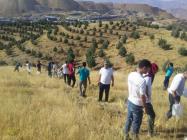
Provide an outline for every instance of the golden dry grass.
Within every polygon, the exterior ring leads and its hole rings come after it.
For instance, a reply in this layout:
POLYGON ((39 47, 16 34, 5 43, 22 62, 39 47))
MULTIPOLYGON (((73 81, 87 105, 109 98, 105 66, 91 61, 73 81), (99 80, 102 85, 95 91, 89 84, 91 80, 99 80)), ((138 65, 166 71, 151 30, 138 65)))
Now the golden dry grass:
MULTIPOLYGON (((12 67, 0 67, 0 86, 1 84, 0 93, 0 139, 3 140, 121 140, 123 136, 123 128, 127 110, 126 106, 124 105, 124 101, 128 96, 126 79, 128 74, 121 71, 115 72, 115 76, 116 80, 115 85, 111 90, 110 99, 109 103, 97 103, 98 93, 98 87, 96 86, 97 76, 97 72, 92 72, 91 75, 92 84, 90 85, 87 93, 88 97, 85 99, 79 97, 79 92, 77 87, 73 89, 64 85, 63 80, 55 79, 49 79, 46 72, 39 76, 34 72, 30 76, 23 70, 19 73, 14 73, 12 67)), ((163 76, 159 73, 156 78, 153 88, 153 103, 157 117, 156 118, 156 136, 152 139, 157 140, 173 140, 184 139, 184 136, 187 136, 187 110, 187 99, 182 98, 182 103, 184 106, 184 116, 181 120, 177 121, 174 118, 167 122, 164 119, 164 115, 168 108, 168 102, 167 95, 162 90, 162 84, 163 76)), ((140 134, 142 139, 147 139, 146 115, 145 114, 140 134)))

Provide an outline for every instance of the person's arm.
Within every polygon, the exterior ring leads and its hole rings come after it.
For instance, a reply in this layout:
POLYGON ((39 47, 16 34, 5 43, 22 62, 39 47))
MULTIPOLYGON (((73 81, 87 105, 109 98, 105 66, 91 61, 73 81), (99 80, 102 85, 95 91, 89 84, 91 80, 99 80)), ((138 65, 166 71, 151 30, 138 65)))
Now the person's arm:
POLYGON ((91 83, 90 76, 88 76, 88 79, 90 85, 91 83))
POLYGON ((146 98, 145 95, 142 95, 141 97, 143 104, 144 110, 145 108, 145 113, 147 113, 146 98))
POLYGON ((114 86, 114 76, 112 74, 112 86, 114 86))
POLYGON ((146 95, 145 97, 147 91, 146 90, 146 81, 144 81, 141 86, 140 89, 140 93, 143 105, 144 109, 145 109, 145 113, 147 113, 146 99, 146 95))
POLYGON ((98 86, 100 84, 101 76, 101 74, 99 74, 98 82, 98 86))

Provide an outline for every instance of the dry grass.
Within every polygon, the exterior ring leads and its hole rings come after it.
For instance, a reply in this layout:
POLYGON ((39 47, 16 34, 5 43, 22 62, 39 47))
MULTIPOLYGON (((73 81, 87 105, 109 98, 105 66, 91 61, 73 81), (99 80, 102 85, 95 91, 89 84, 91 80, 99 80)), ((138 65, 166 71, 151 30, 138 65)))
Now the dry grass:
MULTIPOLYGON (((0 86, 1 84, 0 93, 0 139, 3 140, 121 140, 123 136, 122 132, 127 110, 124 105, 124 101, 128 94, 127 89, 126 78, 127 74, 120 72, 115 72, 116 82, 115 87, 111 89, 110 99, 110 103, 97 103, 98 89, 96 85, 97 75, 96 71, 91 73, 92 85, 90 85, 87 93, 88 97, 86 99, 80 98, 78 88, 72 89, 63 84, 63 80, 54 79, 50 79, 47 77, 45 72, 39 76, 34 73, 30 76, 24 71, 15 74, 12 70, 12 67, 0 67, 0 86)), ((183 139, 187 134, 187 117, 187 111, 186 113, 187 102, 185 98, 182 98, 182 102, 184 106, 184 117, 179 122, 174 119, 167 122, 164 121, 164 115, 168 108, 168 104, 167 95, 161 90, 163 77, 160 75, 155 79, 155 83, 153 91, 153 102, 157 116, 156 121, 156 130, 157 134, 153 139, 157 140, 183 139)), ((141 138, 147 139, 146 126, 146 115, 145 115, 141 131, 141 138)))

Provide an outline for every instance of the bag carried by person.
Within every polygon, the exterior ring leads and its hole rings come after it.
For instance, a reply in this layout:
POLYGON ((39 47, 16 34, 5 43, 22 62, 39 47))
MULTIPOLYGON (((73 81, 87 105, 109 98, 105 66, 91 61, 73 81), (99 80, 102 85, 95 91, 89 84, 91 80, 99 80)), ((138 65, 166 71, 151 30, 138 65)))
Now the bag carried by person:
POLYGON ((179 119, 183 114, 183 106, 179 103, 175 103, 172 108, 172 116, 173 116, 179 119))

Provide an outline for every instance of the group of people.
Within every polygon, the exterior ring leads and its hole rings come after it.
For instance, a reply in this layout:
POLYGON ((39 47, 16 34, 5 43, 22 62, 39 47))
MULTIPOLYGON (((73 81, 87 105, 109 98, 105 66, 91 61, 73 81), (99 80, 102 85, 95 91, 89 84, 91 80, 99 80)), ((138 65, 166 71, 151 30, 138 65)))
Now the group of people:
MULTIPOLYGON (((157 63, 151 63, 148 59, 144 59, 139 62, 136 70, 132 72, 128 76, 128 95, 129 93, 127 104, 127 108, 128 110, 124 130, 125 137, 123 138, 126 140, 135 139, 139 139, 139 136, 138 136, 142 122, 143 116, 143 109, 148 116, 148 133, 151 138, 154 134, 154 124, 156 115, 154 109, 152 102, 152 85, 154 81, 155 76, 159 69, 157 63), (132 136, 129 135, 130 130, 132 130, 132 136)), ((67 61, 61 66, 57 66, 53 61, 49 61, 47 68, 49 77, 52 77, 60 72, 64 79, 65 83, 74 88, 76 81, 76 74, 79 75, 79 86, 80 96, 86 97, 87 83, 91 84, 90 76, 90 72, 85 61, 80 68, 79 66, 77 71, 76 69, 74 61, 68 62, 67 61)), ((179 103, 184 90, 185 84, 187 77, 187 72, 177 74, 174 78, 169 88, 169 80, 174 72, 173 63, 169 63, 167 67, 165 73, 166 71, 165 79, 163 83, 164 89, 168 91, 169 105, 169 109, 166 115, 167 120, 172 117, 172 108, 174 104, 179 103)), ((101 68, 99 72, 98 84, 99 88, 99 95, 98 100, 100 103, 103 99, 103 95, 105 92, 105 97, 104 101, 107 102, 109 101, 109 97, 110 87, 114 85, 114 72, 108 61, 104 61, 104 67, 101 68)), ((41 73, 41 67, 42 65, 39 60, 36 66, 38 72, 41 73)), ((26 64, 27 70, 30 74, 31 65, 27 60, 26 64)), ((21 63, 17 63, 14 71, 19 71, 19 67, 21 67, 21 63)))
MULTIPOLYGON (((148 115, 148 133, 151 138, 154 134, 154 127, 155 117, 156 117, 152 103, 152 98, 151 100, 152 92, 152 85, 154 81, 155 74, 158 72, 158 68, 157 64, 153 63, 152 63, 148 60, 144 59, 139 62, 138 67, 136 71, 130 73, 128 77, 128 90, 129 94, 127 106, 128 110, 124 131, 125 136, 125 140, 135 139, 135 140, 139 139, 139 136, 138 136, 141 125, 142 124, 143 112, 148 115), (132 136, 130 137, 129 133, 131 129, 132 127, 132 136)), ((167 113, 166 114, 166 120, 170 119, 172 116, 172 109, 174 104, 179 104, 182 95, 184 90, 185 84, 187 77, 187 70, 186 72, 177 74, 174 78, 169 88, 168 84, 169 86, 169 80, 171 76, 173 73, 173 64, 171 63, 170 62, 166 70, 166 74, 164 82, 164 89, 167 89, 168 93, 169 101, 169 109, 167 113)))

